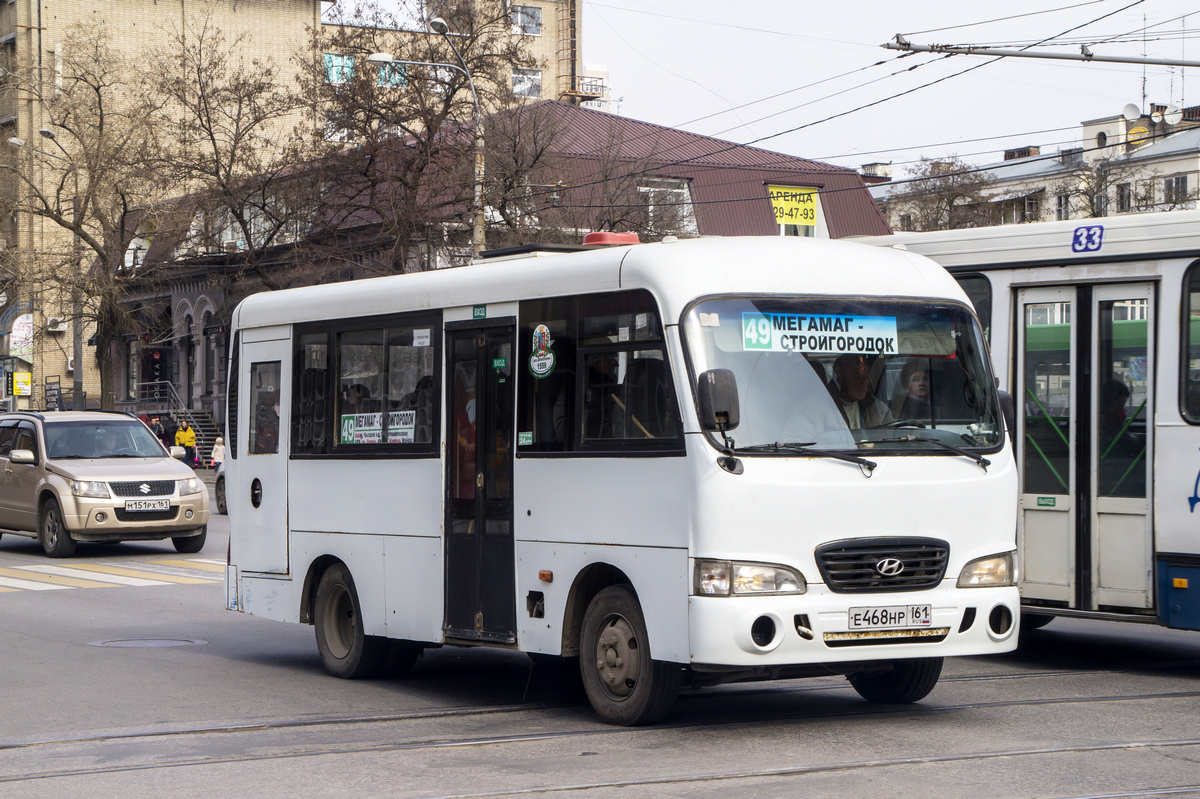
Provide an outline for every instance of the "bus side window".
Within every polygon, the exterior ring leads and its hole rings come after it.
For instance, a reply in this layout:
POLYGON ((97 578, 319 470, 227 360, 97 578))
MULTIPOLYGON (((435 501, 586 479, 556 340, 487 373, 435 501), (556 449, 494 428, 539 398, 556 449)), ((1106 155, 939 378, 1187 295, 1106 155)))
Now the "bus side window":
POLYGON ((1200 424, 1200 260, 1188 267, 1184 279, 1184 299, 1183 320, 1185 344, 1183 349, 1181 382, 1182 388, 1181 411, 1184 418, 1194 424, 1200 424))

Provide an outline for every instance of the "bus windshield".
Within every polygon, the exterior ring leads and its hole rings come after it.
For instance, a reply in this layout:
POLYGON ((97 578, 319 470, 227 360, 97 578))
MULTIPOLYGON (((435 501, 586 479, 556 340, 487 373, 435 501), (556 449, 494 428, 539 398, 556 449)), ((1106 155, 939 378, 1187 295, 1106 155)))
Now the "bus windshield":
POLYGON ((740 425, 728 433, 738 452, 786 454, 801 447, 817 450, 869 450, 874 453, 955 448, 993 448, 1001 444, 1000 410, 977 323, 965 307, 950 302, 827 298, 738 298, 705 299, 692 307, 684 320, 685 345, 696 375, 711 369, 729 369, 736 379, 740 409, 740 425))

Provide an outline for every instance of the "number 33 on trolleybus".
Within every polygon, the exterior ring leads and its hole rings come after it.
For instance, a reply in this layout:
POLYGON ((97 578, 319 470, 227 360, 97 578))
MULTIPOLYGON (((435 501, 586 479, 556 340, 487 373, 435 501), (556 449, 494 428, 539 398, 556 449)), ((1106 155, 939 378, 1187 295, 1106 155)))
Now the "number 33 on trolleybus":
POLYGON ((231 535, 225 602, 231 610, 315 626, 317 648, 329 672, 353 679, 411 667, 424 648, 491 645, 548 657, 576 658, 589 701, 604 721, 647 724, 669 713, 681 685, 840 674, 867 700, 890 703, 917 702, 935 687, 945 656, 1006 652, 1015 646, 1015 467, 981 330, 962 290, 941 267, 914 254, 817 239, 730 238, 584 248, 581 252, 500 257, 461 268, 257 294, 234 312, 226 479, 231 535))
POLYGON ((1200 212, 1176 211, 878 237, 869 242, 924 254, 948 268, 970 295, 990 337, 997 375, 1017 401, 1016 452, 1020 475, 1019 553, 1024 624, 1041 627, 1058 615, 1152 623, 1200 631, 1200 353, 1200 212))

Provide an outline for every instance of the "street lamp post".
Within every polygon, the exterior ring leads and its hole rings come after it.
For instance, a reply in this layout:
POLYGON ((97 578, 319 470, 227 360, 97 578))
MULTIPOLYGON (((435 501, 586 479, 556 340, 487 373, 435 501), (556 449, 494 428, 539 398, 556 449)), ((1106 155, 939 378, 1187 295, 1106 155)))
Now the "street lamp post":
MULTIPOLYGON (((72 167, 73 188, 74 192, 72 200, 72 228, 73 232, 72 253, 71 298, 72 304, 72 358, 74 365, 72 391, 72 410, 87 410, 83 392, 82 368, 83 364, 82 309, 82 297, 80 292, 81 258, 81 240, 79 231, 82 223, 82 206, 79 195, 78 172, 72 167)), ((42 128, 38 131, 41 136, 54 142, 65 155, 59 156, 28 145, 24 140, 14 137, 7 140, 9 144, 19 147, 27 147, 42 155, 73 164, 67 152, 50 128, 42 128)))
POLYGON ((461 73, 466 77, 472 95, 474 128, 474 184, 473 207, 472 246, 473 253, 478 256, 485 247, 485 213, 484 209, 485 147, 483 116, 477 92, 467 64, 450 37, 448 24, 442 19, 435 17, 429 20, 429 29, 444 38, 459 62, 459 67, 453 64, 410 61, 395 59, 388 53, 377 53, 369 55, 366 60, 370 63, 440 67, 452 69, 461 73))

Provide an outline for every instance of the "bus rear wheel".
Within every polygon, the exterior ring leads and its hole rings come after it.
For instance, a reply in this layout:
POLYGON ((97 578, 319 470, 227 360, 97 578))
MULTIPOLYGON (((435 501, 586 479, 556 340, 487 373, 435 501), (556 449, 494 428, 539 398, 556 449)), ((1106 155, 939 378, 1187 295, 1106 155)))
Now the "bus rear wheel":
POLYGON ((676 664, 651 659, 644 617, 632 588, 626 584, 605 588, 593 598, 584 615, 581 632, 580 659, 581 676, 589 701, 601 719, 608 723, 629 726, 654 723, 664 717, 674 705, 682 677, 682 669, 676 664))
POLYGON ((899 660, 894 662, 891 670, 883 672, 871 672, 847 677, 851 684, 861 697, 869 701, 884 704, 907 704, 919 701, 928 695, 936 685, 942 671, 943 657, 899 660))
POLYGON ((365 635, 360 606, 353 579, 345 565, 338 563, 329 567, 322 576, 317 589, 314 618, 317 644, 325 669, 335 676, 348 679, 361 679, 375 677, 386 663, 389 649, 387 638, 365 635))

